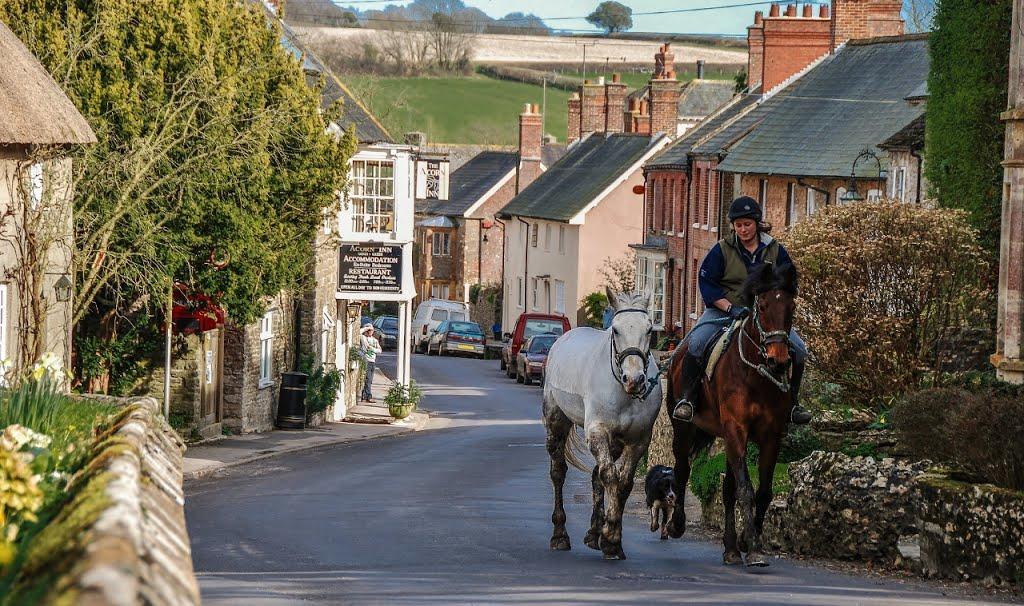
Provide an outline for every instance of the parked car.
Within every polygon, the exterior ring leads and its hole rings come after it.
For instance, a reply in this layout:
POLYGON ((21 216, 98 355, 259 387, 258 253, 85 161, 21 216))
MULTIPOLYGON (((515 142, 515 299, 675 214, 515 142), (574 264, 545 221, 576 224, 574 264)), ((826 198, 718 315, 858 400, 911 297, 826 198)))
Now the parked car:
POLYGON ((485 356, 485 337, 481 328, 477 323, 461 321, 444 321, 431 333, 426 345, 426 354, 430 355, 432 351, 438 355, 455 354, 455 353, 472 355, 481 358, 485 356))
POLYGON ((411 328, 411 347, 413 351, 425 352, 428 336, 431 331, 437 329, 440 324, 446 320, 459 321, 467 321, 469 317, 469 304, 464 302, 432 298, 424 301, 418 306, 414 315, 411 328))
POLYGON ((516 369, 517 381, 530 386, 534 380, 543 383, 547 357, 549 350, 559 335, 551 334, 543 334, 531 337, 523 346, 516 357, 516 369))
POLYGON ((374 334, 380 343, 383 349, 396 349, 398 345, 399 327, 399 319, 395 316, 380 316, 373 322, 374 330, 374 334))
POLYGON ((505 334, 505 343, 502 349, 500 365, 501 369, 506 371, 508 378, 516 378, 517 374, 515 360, 525 341, 533 336, 543 334, 552 334, 558 336, 571 329, 568 319, 564 316, 551 314, 531 313, 525 313, 520 315, 512 332, 505 334))

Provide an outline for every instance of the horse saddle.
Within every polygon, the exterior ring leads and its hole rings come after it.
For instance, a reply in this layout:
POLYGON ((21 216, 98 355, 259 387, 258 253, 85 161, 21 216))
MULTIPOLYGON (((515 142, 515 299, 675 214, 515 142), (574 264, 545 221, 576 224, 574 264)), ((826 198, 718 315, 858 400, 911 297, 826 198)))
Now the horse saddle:
POLYGON ((705 376, 709 381, 712 377, 717 363, 723 354, 728 348, 737 331, 745 324, 747 318, 743 318, 734 321, 720 331, 711 345, 706 349, 709 353, 705 356, 704 366, 705 376))

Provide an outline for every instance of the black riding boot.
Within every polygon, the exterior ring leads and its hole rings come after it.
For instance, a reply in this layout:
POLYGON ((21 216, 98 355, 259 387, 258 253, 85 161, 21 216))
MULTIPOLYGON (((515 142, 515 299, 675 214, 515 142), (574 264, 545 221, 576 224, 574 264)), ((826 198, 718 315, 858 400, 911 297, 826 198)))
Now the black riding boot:
POLYGON ((799 405, 799 391, 803 376, 805 363, 803 362, 798 363, 794 362, 790 384, 790 390, 792 406, 790 421, 794 424, 800 425, 809 423, 812 417, 811 412, 799 405))
POLYGON ((676 404, 672 414, 675 419, 688 422, 692 421, 695 410, 695 406, 702 380, 703 371, 699 360, 688 352, 684 357, 682 383, 686 387, 682 397, 676 404))

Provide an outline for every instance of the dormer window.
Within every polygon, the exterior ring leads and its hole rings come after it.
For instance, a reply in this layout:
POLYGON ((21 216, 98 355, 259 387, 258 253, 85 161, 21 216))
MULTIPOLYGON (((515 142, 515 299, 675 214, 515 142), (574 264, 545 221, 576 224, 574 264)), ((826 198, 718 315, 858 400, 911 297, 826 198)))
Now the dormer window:
POLYGON ((389 161, 367 160, 353 160, 349 195, 352 208, 352 231, 356 233, 389 233, 395 231, 395 184, 393 163, 389 161))

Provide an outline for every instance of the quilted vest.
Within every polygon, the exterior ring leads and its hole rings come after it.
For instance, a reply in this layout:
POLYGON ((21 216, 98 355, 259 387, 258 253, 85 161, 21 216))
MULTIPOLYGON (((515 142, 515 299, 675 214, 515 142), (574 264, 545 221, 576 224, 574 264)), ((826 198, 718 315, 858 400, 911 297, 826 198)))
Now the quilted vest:
MULTIPOLYGON (((742 300, 742 289, 748 275, 748 271, 740 252, 741 244, 734 232, 719 241, 719 244, 725 259, 725 269, 720 285, 726 292, 726 297, 733 305, 748 305, 752 302, 742 300)), ((759 251, 754 261, 754 266, 766 262, 777 263, 779 243, 768 234, 759 234, 762 241, 768 245, 759 251)))

